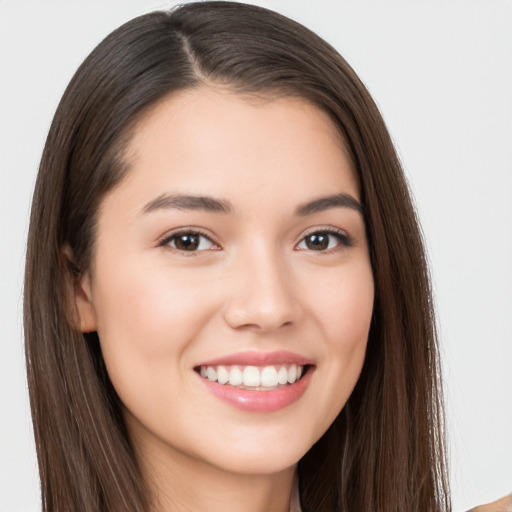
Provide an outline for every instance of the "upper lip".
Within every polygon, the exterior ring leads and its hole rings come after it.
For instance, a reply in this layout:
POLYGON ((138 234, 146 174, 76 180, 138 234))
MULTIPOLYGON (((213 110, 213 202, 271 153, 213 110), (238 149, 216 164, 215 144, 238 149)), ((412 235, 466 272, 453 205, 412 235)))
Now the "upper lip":
POLYGON ((240 365, 243 366, 263 366, 281 364, 294 364, 304 366, 313 364, 313 361, 301 355, 288 351, 281 350, 279 351, 265 352, 255 351, 251 351, 231 354, 211 360, 201 362, 198 366, 240 365))

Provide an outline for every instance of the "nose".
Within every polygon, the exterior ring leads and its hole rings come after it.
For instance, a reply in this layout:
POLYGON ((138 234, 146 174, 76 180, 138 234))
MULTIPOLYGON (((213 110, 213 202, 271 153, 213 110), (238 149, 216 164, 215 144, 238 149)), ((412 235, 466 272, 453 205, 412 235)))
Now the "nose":
POLYGON ((239 261, 237 265, 237 269, 231 277, 231 281, 228 287, 229 295, 224 314, 226 323, 234 329, 250 329, 265 332, 269 332, 296 324, 302 316, 302 309, 294 291, 296 287, 291 271, 284 262, 274 255, 272 256, 261 250, 260 254, 254 254, 239 261))

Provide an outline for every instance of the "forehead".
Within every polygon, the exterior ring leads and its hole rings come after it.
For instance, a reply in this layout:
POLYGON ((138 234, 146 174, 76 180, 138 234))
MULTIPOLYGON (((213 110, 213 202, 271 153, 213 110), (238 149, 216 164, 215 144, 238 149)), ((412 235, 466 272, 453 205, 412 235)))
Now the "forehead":
POLYGON ((303 196, 309 191, 313 194, 324 195, 336 192, 347 192, 359 198, 358 183, 347 151, 338 129, 328 114, 304 99, 296 97, 284 97, 274 98, 255 95, 242 95, 220 88, 202 86, 172 94, 160 102, 139 121, 128 144, 126 155, 128 166, 127 184, 139 195, 153 196, 158 193, 172 192, 201 194, 240 197, 244 201, 256 191, 266 190, 270 198, 277 199, 286 190, 288 197, 303 196))

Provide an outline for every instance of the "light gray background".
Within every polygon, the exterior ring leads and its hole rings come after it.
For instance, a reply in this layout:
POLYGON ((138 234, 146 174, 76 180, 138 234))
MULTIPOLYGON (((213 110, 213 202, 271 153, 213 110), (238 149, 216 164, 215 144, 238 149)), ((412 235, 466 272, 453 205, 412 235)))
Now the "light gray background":
MULTIPOLYGON (((286 14, 315 30, 343 54, 366 83, 383 112, 402 159, 415 196, 429 250, 440 319, 450 442, 454 509, 459 511, 512 492, 512 132, 512 2, 508 0, 419 0, 385 1, 270 0, 255 2, 286 14)), ((1 268, 0 309, 2 332, 0 347, 0 391, 2 418, 0 425, 0 512, 35 512, 38 508, 38 482, 23 364, 21 320, 23 258, 30 197, 43 144, 54 110, 66 85, 80 62, 107 33, 135 15, 176 3, 152 0, 56 1, 0 0, 0 204, 1 268)))

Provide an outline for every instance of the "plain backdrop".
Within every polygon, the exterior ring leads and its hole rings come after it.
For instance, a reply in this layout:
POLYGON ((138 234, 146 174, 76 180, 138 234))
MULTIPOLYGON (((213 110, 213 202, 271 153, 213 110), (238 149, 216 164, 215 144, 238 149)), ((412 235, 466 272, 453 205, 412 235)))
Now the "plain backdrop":
MULTIPOLYGON (((365 82, 382 111, 403 162, 417 204, 430 257, 439 317, 445 381, 454 511, 492 500, 512 490, 512 1, 502 0, 424 0, 382 1, 270 0, 254 2, 292 17, 320 34, 339 50, 365 82)), ((54 1, 0 0, 0 203, 1 267, 0 309, 2 332, 0 347, 0 512, 34 512, 40 509, 36 461, 25 380, 21 322, 23 259, 31 194, 45 137, 61 94, 78 65, 103 37, 123 22, 146 11, 171 7, 175 2, 148 0, 54 1)))

